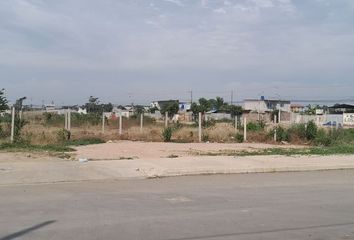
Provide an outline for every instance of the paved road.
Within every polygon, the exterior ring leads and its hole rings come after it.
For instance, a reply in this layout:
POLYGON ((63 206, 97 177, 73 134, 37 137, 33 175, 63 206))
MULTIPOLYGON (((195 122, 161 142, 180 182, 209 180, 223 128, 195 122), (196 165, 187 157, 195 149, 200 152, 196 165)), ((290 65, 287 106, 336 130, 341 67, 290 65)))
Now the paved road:
POLYGON ((0 186, 0 240, 21 239, 106 239, 183 240, 206 239, 269 239, 275 240, 304 239, 320 240, 325 239, 354 239, 354 170, 343 170, 343 171, 282 173, 203 176, 109 182, 89 182, 54 184, 0 186))

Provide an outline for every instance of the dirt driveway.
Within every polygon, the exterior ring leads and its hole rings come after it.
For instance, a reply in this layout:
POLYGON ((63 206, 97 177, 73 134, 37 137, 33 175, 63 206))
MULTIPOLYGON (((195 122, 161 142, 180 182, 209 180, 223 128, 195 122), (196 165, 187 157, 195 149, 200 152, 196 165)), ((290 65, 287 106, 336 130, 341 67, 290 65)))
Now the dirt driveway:
POLYGON ((240 151, 252 151, 277 147, 278 148, 303 148, 303 146, 287 145, 277 145, 254 143, 237 143, 233 144, 219 143, 170 143, 129 141, 120 141, 116 142, 76 147, 77 151, 76 154, 77 158, 85 158, 98 160, 100 159, 104 160, 111 159, 127 159, 132 158, 137 159, 164 158, 174 156, 182 157, 202 154, 206 155, 214 153, 231 151, 235 152, 240 151))

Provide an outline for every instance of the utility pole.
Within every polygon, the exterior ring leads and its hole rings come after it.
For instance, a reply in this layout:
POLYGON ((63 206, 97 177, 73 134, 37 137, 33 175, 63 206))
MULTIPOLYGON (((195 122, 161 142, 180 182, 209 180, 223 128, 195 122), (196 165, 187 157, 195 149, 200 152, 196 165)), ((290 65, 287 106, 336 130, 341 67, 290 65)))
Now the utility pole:
POLYGON ((190 93, 190 103, 192 106, 193 100, 193 91, 191 90, 187 92, 190 93))

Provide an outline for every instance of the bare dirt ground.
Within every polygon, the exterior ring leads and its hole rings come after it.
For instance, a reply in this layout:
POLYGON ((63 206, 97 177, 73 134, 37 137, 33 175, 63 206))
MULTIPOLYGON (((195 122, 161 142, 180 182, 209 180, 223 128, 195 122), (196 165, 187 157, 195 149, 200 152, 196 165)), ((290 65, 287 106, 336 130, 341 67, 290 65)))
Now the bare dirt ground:
POLYGON ((339 169, 354 169, 354 155, 308 156, 224 156, 216 156, 205 154, 223 151, 252 151, 276 147, 281 148, 299 148, 304 146, 284 145, 258 144, 253 143, 231 144, 207 143, 167 143, 145 142, 120 141, 109 143, 77 147, 76 155, 71 159, 63 159, 49 153, 26 153, 0 152, 0 185, 49 183, 87 181, 98 181, 130 179, 139 179, 176 176, 206 174, 262 173, 267 172, 298 171, 330 170, 339 169), (79 158, 86 158, 90 161, 78 161, 79 158), (204 156, 199 156, 195 152, 204 153, 204 156))
POLYGON ((41 153, 29 152, 10 152, 0 151, 0 164, 2 163, 13 162, 17 163, 26 162, 45 162, 57 160, 58 161, 63 161, 63 159, 51 154, 45 152, 41 153))
POLYGON ((86 158, 95 160, 120 159, 130 159, 128 158, 139 159, 164 158, 174 156, 182 157, 202 154, 205 155, 216 153, 232 151, 232 152, 253 151, 277 147, 278 148, 302 148, 305 146, 291 145, 277 145, 257 143, 236 143, 232 144, 222 143, 173 143, 126 141, 120 141, 116 142, 76 147, 77 151, 76 154, 77 158, 86 158))

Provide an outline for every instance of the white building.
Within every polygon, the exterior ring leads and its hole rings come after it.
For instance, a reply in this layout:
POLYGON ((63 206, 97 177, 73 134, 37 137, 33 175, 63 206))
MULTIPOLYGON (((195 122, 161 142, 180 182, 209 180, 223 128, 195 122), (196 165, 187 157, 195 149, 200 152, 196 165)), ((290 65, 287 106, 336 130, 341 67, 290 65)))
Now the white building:
POLYGON ((179 110, 182 111, 187 111, 191 110, 191 103, 189 102, 179 102, 179 110))
POLYGON ((291 112, 291 102, 286 100, 274 100, 266 99, 263 97, 260 99, 248 99, 244 100, 244 109, 253 112, 257 112, 261 113, 270 112, 276 110, 280 110, 283 112, 291 112))

